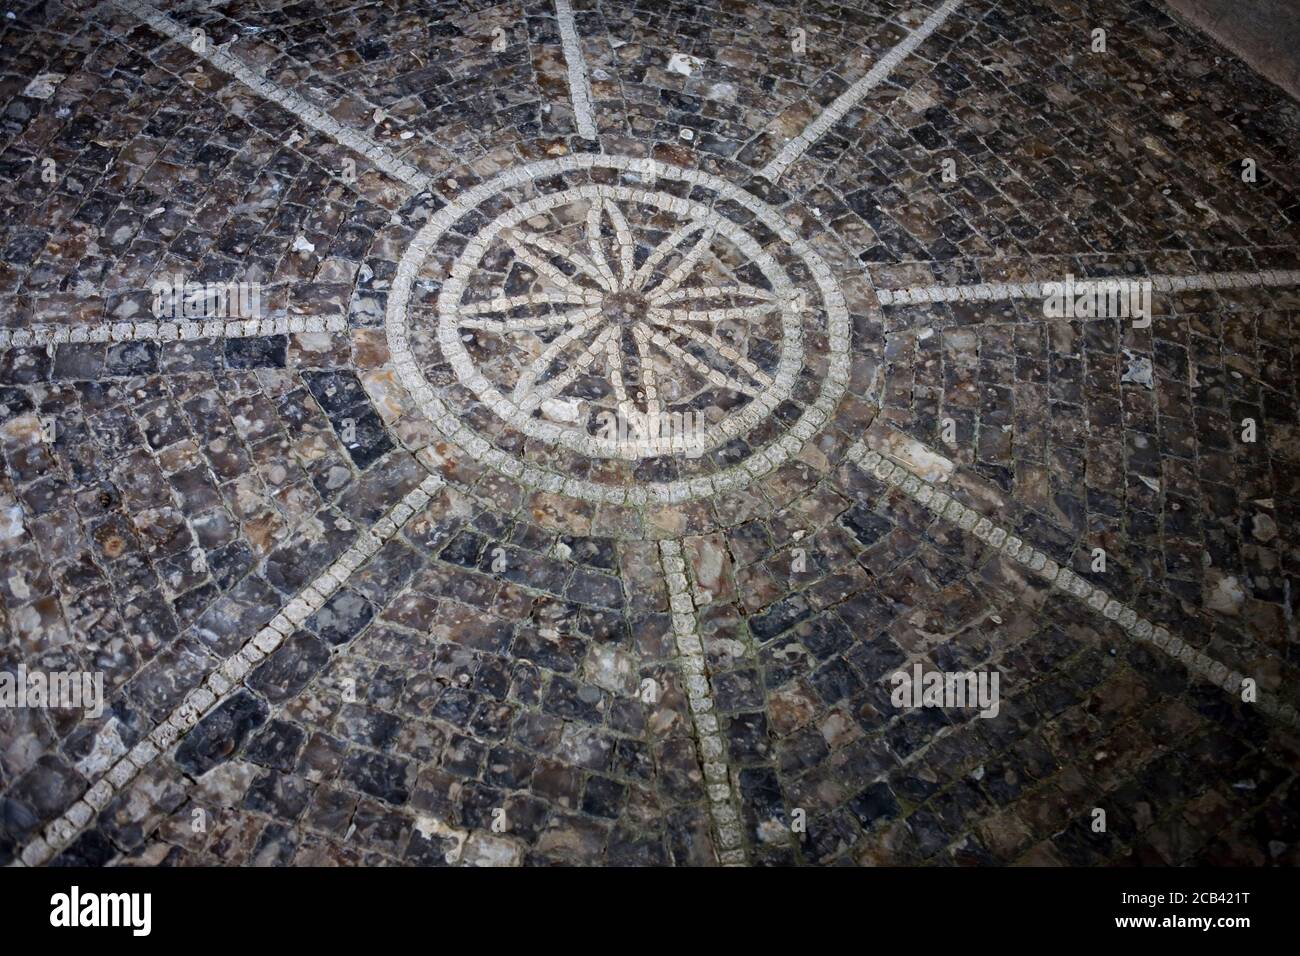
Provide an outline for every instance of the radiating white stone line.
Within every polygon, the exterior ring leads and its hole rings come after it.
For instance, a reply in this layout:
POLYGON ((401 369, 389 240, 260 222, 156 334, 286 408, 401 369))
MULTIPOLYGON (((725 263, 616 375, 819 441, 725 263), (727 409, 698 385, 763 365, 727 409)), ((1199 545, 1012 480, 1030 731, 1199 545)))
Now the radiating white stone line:
POLYGON ((295 317, 272 319, 250 319, 175 321, 107 322, 90 325, 39 325, 23 328, 0 328, 0 348, 54 345, 68 343, 110 343, 134 341, 172 342, 205 339, 242 338, 301 333, 338 332, 347 330, 347 319, 342 316, 324 317, 295 317))
POLYGON ((616 336, 619 330, 617 326, 611 325, 598 333, 594 340, 584 347, 578 355, 566 369, 539 386, 523 390, 517 385, 512 397, 522 412, 527 415, 558 394, 579 377, 604 354, 607 342, 616 336))
MULTIPOLYGON (((1121 627, 1133 638, 1158 649, 1182 664, 1192 673, 1232 694, 1239 694, 1246 676, 1229 668, 1171 634, 1167 629, 1141 616, 1135 608, 1116 599, 1103 589, 1094 586, 980 513, 963 505, 894 457, 869 448, 861 441, 848 448, 848 458, 878 480, 897 488, 938 516, 1020 563, 1055 587, 1121 627)), ((1275 696, 1259 690, 1257 704, 1264 712, 1293 727, 1300 728, 1300 714, 1292 704, 1282 702, 1275 696)), ((920 454, 943 460, 917 442, 913 442, 920 454)))
MULTIPOLYGON (((672 234, 659 242, 633 277, 630 284, 633 289, 641 291, 658 265, 675 252, 682 241, 694 233, 709 227, 710 223, 704 219, 691 219, 681 226, 672 234)), ((663 290, 649 290, 653 292, 663 290)))
POLYGON ((555 7, 562 47, 567 69, 571 100, 579 135, 586 140, 597 140, 593 100, 587 65, 581 50, 581 45, 571 5, 569 0, 556 0, 555 7))
POLYGON ((678 655, 677 660, 686 690, 691 719, 704 772, 710 813, 717 839, 720 863, 742 866, 747 860, 738 808, 739 804, 728 767, 726 752, 716 713, 714 693, 706 669, 702 642, 698 631, 696 609, 687 579, 685 562, 679 541, 666 539, 660 542, 660 556, 668 593, 673 632, 678 655))
MULTIPOLYGON (((586 223, 587 227, 587 244, 591 254, 591 262, 600 274, 600 281, 603 287, 612 292, 619 288, 619 281, 612 271, 606 258, 601 241, 601 219, 606 203, 602 200, 591 204, 588 210, 586 223)), ((572 254, 575 265, 584 258, 575 252, 572 254)))
MULTIPOLYGON (((541 234, 528 232, 518 234, 519 239, 532 245, 551 255, 560 257, 606 291, 613 291, 617 286, 602 259, 596 261, 541 234)), ((508 234, 503 232, 502 237, 505 241, 508 234)))
POLYGON ((774 301, 775 297, 772 292, 744 283, 737 283, 720 285, 680 287, 667 294, 653 293, 647 294, 647 301, 653 306, 665 306, 675 302, 694 298, 702 300, 733 296, 757 299, 761 301, 774 301))
POLYGON ((457 327, 462 328, 489 331, 501 334, 539 330, 570 325, 575 321, 598 310, 587 309, 568 313, 560 313, 536 317, 498 319, 494 318, 457 318, 457 327))
POLYGON ((649 345, 649 334, 646 324, 638 323, 632 327, 632 334, 638 357, 638 365, 641 383, 647 408, 647 418, 648 430, 651 435, 659 435, 661 431, 661 417, 664 410, 657 383, 655 364, 649 345))
POLYGON ((279 105, 306 124, 360 155, 392 178, 407 185, 417 193, 429 187, 433 179, 408 163, 396 157, 383 145, 366 135, 342 124, 298 94, 274 84, 238 58, 222 49, 205 47, 203 52, 193 51, 191 29, 162 13, 152 5, 141 0, 110 0, 114 5, 141 20, 158 32, 190 50, 218 69, 239 81, 257 95, 279 105))
POLYGON ((571 327, 558 335, 543 350, 524 370, 517 381, 512 394, 512 400, 519 402, 531 393, 537 381, 550 367, 569 345, 598 327, 601 313, 599 308, 593 308, 569 314, 573 316, 571 327))
MULTIPOLYGON (((1300 270, 1264 270, 1251 272, 1227 272, 1180 275, 1120 276, 1075 278, 1073 289, 1081 294, 1097 290, 1112 282, 1150 280, 1154 291, 1163 292, 1195 291, 1208 289, 1225 290, 1244 288, 1300 286, 1300 270)), ((880 304, 891 305, 962 301, 1001 301, 1020 298, 1045 298, 1045 286, 1064 281, 1056 279, 1018 283, 996 282, 949 286, 937 285, 875 290, 880 304)))
POLYGON ((700 310, 665 308, 652 306, 648 311, 649 315, 664 324, 687 323, 715 323, 720 321, 757 319, 782 307, 777 301, 755 306, 739 306, 700 310))
POLYGON ((708 252, 717 234, 716 229, 710 227, 705 229, 702 235, 667 277, 659 285, 645 290, 648 295, 668 295, 677 288, 692 275, 695 267, 708 252))
POLYGON ((606 371, 614 391, 614 397, 622 415, 627 419, 631 405, 626 387, 622 375, 622 365, 620 343, 618 338, 611 336, 605 340, 605 361, 606 371))
POLYGON ((615 229, 615 242, 619 250, 620 282, 623 286, 627 286, 630 282, 634 269, 635 243, 629 224, 616 203, 603 201, 602 205, 615 229))
POLYGON ((868 93, 882 82, 962 4, 963 0, 946 0, 941 7, 934 11, 922 24, 882 57, 867 74, 853 84, 807 126, 800 134, 785 145, 778 154, 760 171, 760 175, 775 183, 791 165, 857 105, 868 93))
POLYGON ((772 378, 752 361, 742 355, 728 343, 715 334, 708 334, 690 326, 682 326, 675 329, 676 333, 690 339, 698 344, 712 349, 745 372, 756 382, 766 388, 771 387, 774 383, 772 378))
POLYGON ((662 332, 654 329, 650 329, 650 340, 663 351, 689 367, 702 377, 718 387, 725 387, 754 398, 761 396, 761 390, 713 368, 678 345, 662 332))
POLYGON ((456 306, 456 313, 462 316, 486 314, 497 312, 505 312, 524 306, 547 305, 567 305, 578 304, 599 306, 603 295, 595 290, 585 290, 579 293, 546 292, 525 294, 509 297, 498 295, 490 300, 461 304, 456 306))
MULTIPOLYGON (((554 252, 562 247, 543 236, 536 237, 523 232, 518 233, 504 229, 499 236, 519 259, 562 292, 575 295, 599 291, 582 286, 551 263, 528 250, 526 244, 531 243, 546 252, 554 252)), ((564 251, 571 262, 575 258, 571 251, 564 251)))
POLYGON ((430 475, 370 527, 359 534, 355 543, 280 609, 265 627, 207 675, 206 679, 139 743, 93 783, 73 805, 24 848, 18 858, 27 866, 39 866, 67 847, 113 798, 156 758, 181 740, 204 716, 236 693, 252 670, 321 607, 361 567, 418 512, 426 506, 434 493, 444 484, 440 476, 430 475))

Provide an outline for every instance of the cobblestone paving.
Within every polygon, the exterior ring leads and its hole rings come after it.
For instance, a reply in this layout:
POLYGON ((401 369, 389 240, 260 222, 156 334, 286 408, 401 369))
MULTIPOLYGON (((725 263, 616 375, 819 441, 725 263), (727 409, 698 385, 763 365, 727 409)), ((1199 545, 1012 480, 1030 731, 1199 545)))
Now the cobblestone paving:
POLYGON ((1284 865, 1300 863, 1299 479, 1300 108, 1230 55, 1146 0, 879 2, 186 2, 16 2, 0 23, 0 675, 102 674, 104 708, 0 705, 0 865, 1284 865), (1045 318, 1043 282, 1154 278, 1150 317, 1045 318), (256 284, 257 316, 157 315, 159 281, 256 284), (899 700, 897 676, 997 675, 993 706, 899 700))

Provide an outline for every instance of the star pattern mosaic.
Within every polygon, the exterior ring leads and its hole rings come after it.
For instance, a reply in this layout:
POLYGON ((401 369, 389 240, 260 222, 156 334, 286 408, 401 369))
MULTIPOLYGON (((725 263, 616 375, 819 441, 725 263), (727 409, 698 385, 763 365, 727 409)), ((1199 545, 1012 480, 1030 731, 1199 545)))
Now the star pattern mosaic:
POLYGON ((1300 107, 1160 5, 1137 0, 882 3, 362 2, 19 2, 0 29, 0 608, 0 674, 87 673, 103 677, 103 708, 0 706, 0 865, 1293 865, 1300 857, 1300 671, 1293 620, 1300 512, 1296 320, 1300 312, 1300 107), (1069 276, 1153 281, 1152 322, 1043 316, 1042 285, 1069 276), (897 705, 893 675, 915 670, 1000 675, 998 711, 897 705), (201 283, 257 283, 260 315, 159 318, 152 289, 176 275, 201 283))

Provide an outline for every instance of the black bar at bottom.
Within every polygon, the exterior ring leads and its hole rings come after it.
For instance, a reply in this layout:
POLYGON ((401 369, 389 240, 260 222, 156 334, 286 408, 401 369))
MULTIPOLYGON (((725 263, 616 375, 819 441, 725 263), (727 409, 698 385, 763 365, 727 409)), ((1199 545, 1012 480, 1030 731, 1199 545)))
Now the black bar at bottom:
POLYGON ((843 934, 874 946, 891 940, 914 944, 955 927, 994 929, 1009 943, 1021 929, 1067 941, 1094 939, 1202 939, 1230 945, 1260 931, 1275 935, 1294 926, 1299 879, 1295 870, 835 869, 820 871, 768 870, 533 870, 97 869, 0 869, 0 898, 8 932, 111 937, 122 943, 216 944, 255 940, 260 948, 281 943, 297 946, 317 940, 337 946, 353 942, 369 946, 407 931, 439 943, 460 937, 501 946, 513 938, 544 939, 569 927, 577 942, 599 932, 608 941, 736 939, 754 933, 770 946, 786 931, 807 946, 810 932, 843 934), (144 925, 144 898, 116 894, 148 894, 148 935, 136 934, 144 925), (112 921, 118 926, 71 926, 71 922, 112 921), (74 885, 79 913, 71 918, 74 885))

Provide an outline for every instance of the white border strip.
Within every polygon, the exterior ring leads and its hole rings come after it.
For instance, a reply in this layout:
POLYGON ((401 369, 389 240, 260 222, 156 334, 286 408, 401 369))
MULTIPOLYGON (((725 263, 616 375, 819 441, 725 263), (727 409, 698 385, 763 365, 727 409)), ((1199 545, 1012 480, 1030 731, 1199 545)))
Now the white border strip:
POLYGON ((153 731, 100 777, 62 816, 52 822, 22 850, 19 858, 24 866, 37 866, 47 862, 74 840, 118 792, 122 792, 141 771, 185 736, 204 715, 234 695, 257 663, 274 651, 312 615, 417 512, 423 508, 443 483, 441 477, 429 475, 370 528, 360 533, 355 543, 284 606, 259 633, 207 675, 205 682, 193 691, 153 731))
MULTIPOLYGON (((848 458, 876 479, 899 489, 935 514, 1017 561, 1057 588, 1117 624, 1136 640, 1150 644, 1181 663, 1193 674, 1233 694, 1239 693, 1245 676, 1197 650, 1162 627, 1141 616, 1135 609, 1088 582, 977 512, 963 505, 906 467, 857 442, 847 452, 848 458)), ((1257 704, 1264 712, 1293 727, 1300 728, 1300 715, 1292 704, 1280 702, 1276 697, 1260 692, 1257 704)))
POLYGON ((703 648, 697 625, 696 608, 690 593, 680 541, 664 539, 660 543, 660 554, 669 596, 672 624, 678 655, 678 663, 684 677, 692 722, 704 771, 709 801, 709 809, 718 841, 720 862, 729 865, 743 865, 746 861, 742 828, 726 760, 726 747, 720 735, 712 687, 705 670, 703 648))
MULTIPOLYGON (((1300 285, 1300 270, 1266 270, 1251 272, 1225 272, 1188 275, 1115 276, 1074 279, 1074 288, 1082 294, 1110 282, 1149 280, 1156 291, 1167 292, 1193 291, 1209 289, 1222 290, 1259 287, 1276 287, 1300 285)), ((934 302, 975 301, 1001 301, 1020 298, 1043 298, 1045 285, 1064 280, 1048 280, 1022 283, 982 283, 957 286, 920 286, 897 289, 876 289, 876 295, 881 305, 917 304, 934 302)))
POLYGON ((256 319, 142 322, 106 322, 93 325, 39 325, 26 328, 0 328, 0 348, 53 345, 67 343, 94 343, 140 341, 166 342, 255 337, 301 333, 342 332, 347 330, 347 320, 341 316, 325 317, 297 317, 260 320, 256 319))
MULTIPOLYGON (((196 54, 243 84, 259 96, 281 106, 304 123, 362 156, 392 178, 409 186, 418 193, 431 185, 432 179, 411 165, 397 158, 384 146, 367 136, 345 126, 300 96, 269 81, 238 58, 219 48, 196 54)), ((190 50, 191 31, 143 0, 109 0, 117 7, 133 15, 163 35, 190 50)))
POLYGON ((816 142, 856 106, 868 93, 882 82, 962 4, 963 0, 947 0, 944 4, 927 18, 920 26, 884 55, 867 74, 852 85, 806 127, 800 134, 785 145, 778 154, 758 174, 773 183, 816 142))
POLYGON ((567 67, 571 101, 579 135, 586 140, 597 140, 597 133, 593 104, 593 96, 589 80, 587 64, 581 50, 581 45, 572 8, 569 0, 556 0, 555 7, 563 53, 567 67))

